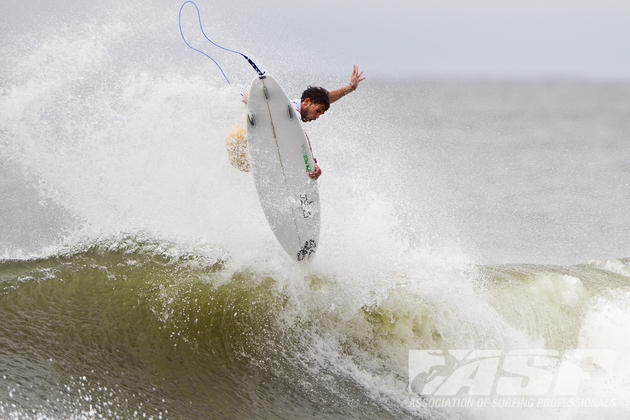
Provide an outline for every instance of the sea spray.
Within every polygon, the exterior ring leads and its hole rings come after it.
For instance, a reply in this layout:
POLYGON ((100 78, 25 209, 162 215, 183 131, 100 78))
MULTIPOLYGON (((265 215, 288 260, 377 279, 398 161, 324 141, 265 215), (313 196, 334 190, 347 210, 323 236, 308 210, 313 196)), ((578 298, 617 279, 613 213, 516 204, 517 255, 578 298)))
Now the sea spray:
MULTIPOLYGON (((335 104, 317 124, 305 125, 322 169, 322 237, 319 258, 308 266, 296 266, 279 247, 260 209, 251 177, 230 167, 223 140, 245 109, 240 97, 254 74, 227 59, 226 68, 239 82, 227 87, 200 58, 191 58, 178 37, 175 16, 180 4, 162 3, 162 7, 108 2, 102 5, 56 5, 46 18, 24 17, 38 24, 10 28, 1 49, 0 113, 1 213, 0 227, 1 403, 3 416, 18 418, 125 418, 284 417, 355 418, 532 418, 627 418, 628 324, 627 197, 623 192, 627 146, 627 84, 582 83, 367 80, 356 93, 335 104), (540 407, 515 406, 501 400, 496 407, 422 405, 426 396, 415 392, 427 377, 410 378, 411 351, 436 351, 435 359, 491 352, 498 367, 491 377, 490 403, 499 383, 516 383, 504 361, 528 350, 545 363, 557 351, 559 365, 544 365, 552 376, 571 364, 567 353, 599 349, 617 353, 612 374, 594 369, 569 399, 618 399, 616 406, 565 407, 545 396, 540 407)), ((309 84, 342 85, 348 75, 293 74, 292 58, 261 47, 272 31, 260 35, 226 12, 227 3, 206 16, 211 27, 235 45, 259 53, 294 98, 309 84)))

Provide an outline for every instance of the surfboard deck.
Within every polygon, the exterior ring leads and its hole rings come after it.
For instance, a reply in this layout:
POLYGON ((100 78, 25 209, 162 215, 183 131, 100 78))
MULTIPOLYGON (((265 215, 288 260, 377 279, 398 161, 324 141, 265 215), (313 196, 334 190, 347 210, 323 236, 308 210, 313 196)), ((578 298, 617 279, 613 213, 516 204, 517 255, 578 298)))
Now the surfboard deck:
POLYGON ((314 168, 314 162, 308 141, 302 128, 301 119, 284 91, 272 76, 266 75, 253 80, 247 101, 248 109, 247 135, 250 166, 255 182, 260 203, 269 224, 278 241, 288 254, 298 261, 308 261, 313 259, 319 242, 320 224, 320 205, 317 181, 311 179, 308 175, 314 168))

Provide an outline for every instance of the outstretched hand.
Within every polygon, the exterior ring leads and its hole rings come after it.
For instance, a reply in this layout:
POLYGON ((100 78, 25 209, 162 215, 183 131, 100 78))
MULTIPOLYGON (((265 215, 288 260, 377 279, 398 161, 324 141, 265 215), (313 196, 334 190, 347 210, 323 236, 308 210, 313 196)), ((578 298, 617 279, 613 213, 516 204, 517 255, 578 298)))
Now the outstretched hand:
POLYGON ((359 71, 358 66, 354 64, 353 71, 350 78, 350 83, 346 86, 336 90, 329 92, 329 102, 333 103, 357 89, 359 85, 365 78, 362 71, 359 71))
POLYGON ((352 74, 350 79, 350 83, 349 86, 353 89, 351 90, 356 90, 359 85, 359 83, 366 79, 363 77, 363 73, 362 71, 360 72, 357 65, 354 65, 352 74))

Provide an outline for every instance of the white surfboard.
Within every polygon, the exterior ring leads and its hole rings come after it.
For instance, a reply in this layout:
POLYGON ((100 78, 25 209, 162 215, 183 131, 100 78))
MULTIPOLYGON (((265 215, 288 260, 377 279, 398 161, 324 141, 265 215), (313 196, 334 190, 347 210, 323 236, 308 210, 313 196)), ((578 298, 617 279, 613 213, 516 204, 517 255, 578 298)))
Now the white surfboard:
POLYGON ((320 206, 317 182, 307 175, 314 169, 314 163, 309 144, 301 125, 301 118, 280 86, 271 76, 266 75, 255 79, 252 83, 247 102, 249 110, 247 128, 248 149, 251 171, 254 177, 260 203, 271 228, 279 242, 288 254, 298 261, 313 260, 318 244, 320 228, 320 206))

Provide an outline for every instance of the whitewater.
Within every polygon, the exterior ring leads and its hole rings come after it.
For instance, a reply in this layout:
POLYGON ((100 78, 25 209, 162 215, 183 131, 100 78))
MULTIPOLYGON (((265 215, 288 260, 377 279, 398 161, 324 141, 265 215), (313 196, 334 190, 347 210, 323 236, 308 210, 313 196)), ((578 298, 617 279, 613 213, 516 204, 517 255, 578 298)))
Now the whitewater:
MULTIPOLYGON (((243 58, 214 50, 232 84, 228 85, 212 62, 183 45, 176 20, 181 2, 163 1, 149 5, 111 1, 101 5, 3 6, 0 76, 0 417, 15 419, 161 418, 496 419, 626 419, 630 413, 630 193, 630 83, 576 80, 435 80, 370 77, 352 94, 336 103, 320 120, 305 125, 324 175, 319 179, 322 231, 316 260, 309 264, 295 263, 278 244, 261 211, 252 176, 230 167, 224 141, 230 129, 241 122, 246 109, 240 98, 256 75, 243 58)), ((228 44, 252 57, 296 98, 309 83, 333 89, 347 84, 353 62, 322 74, 298 72, 288 58, 242 27, 225 5, 207 10, 200 4, 206 24, 228 44)), ((204 45, 193 10, 184 12, 184 30, 194 45, 204 45)))

